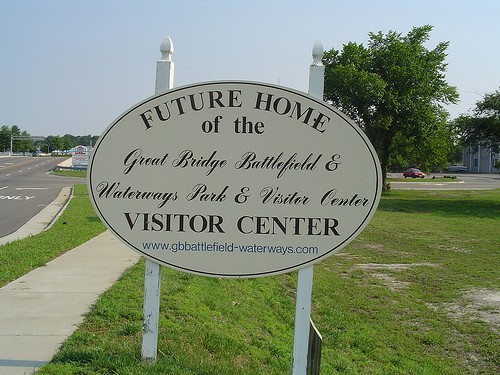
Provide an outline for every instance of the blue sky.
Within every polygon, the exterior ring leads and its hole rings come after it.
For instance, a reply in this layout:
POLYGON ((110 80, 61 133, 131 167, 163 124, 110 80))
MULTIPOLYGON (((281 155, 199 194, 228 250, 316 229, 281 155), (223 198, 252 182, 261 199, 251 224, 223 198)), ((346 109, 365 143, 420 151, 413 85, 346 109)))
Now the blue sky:
POLYGON ((156 59, 160 58, 159 46, 166 35, 171 36, 174 46, 175 86, 207 81, 231 79, 267 82, 307 91, 312 46, 320 39, 325 49, 338 48, 350 41, 366 44, 369 32, 394 30, 405 35, 413 26, 434 25, 428 47, 433 48, 438 42, 449 41, 446 76, 449 84, 457 87, 461 97, 460 104, 448 108, 452 118, 469 111, 484 94, 497 90, 500 85, 500 0, 376 0, 329 0, 302 1, 294 0, 213 1, 93 0, 0 0, 0 125, 17 125, 33 135, 100 134, 117 117, 131 106, 154 93, 156 59))

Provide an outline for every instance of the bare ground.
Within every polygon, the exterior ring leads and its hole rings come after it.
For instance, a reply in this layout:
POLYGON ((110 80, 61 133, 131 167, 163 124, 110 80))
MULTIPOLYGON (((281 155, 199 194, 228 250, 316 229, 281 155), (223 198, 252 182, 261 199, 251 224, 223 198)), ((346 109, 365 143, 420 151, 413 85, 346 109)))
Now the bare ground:
MULTIPOLYGON (((500 291, 496 290, 482 289, 471 289, 462 294, 458 301, 442 304, 448 313, 450 317, 457 319, 479 320, 487 323, 497 334, 500 330, 500 291)), ((401 264, 384 264, 371 263, 367 264, 360 264, 354 267, 369 271, 372 277, 383 281, 388 288, 393 291, 407 287, 409 283, 396 280, 394 277, 383 272, 384 269, 391 270, 403 270, 418 266, 422 266, 439 267, 439 264, 425 263, 401 264)), ((432 308, 437 308, 440 306, 432 305, 428 306, 432 308)))

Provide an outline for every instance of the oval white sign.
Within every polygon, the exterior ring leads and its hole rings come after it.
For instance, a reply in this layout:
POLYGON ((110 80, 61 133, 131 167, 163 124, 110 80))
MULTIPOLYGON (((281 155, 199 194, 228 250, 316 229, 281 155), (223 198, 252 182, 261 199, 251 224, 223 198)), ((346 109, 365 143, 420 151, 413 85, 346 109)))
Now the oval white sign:
POLYGON ((144 100, 124 113, 104 131, 94 148, 89 167, 89 193, 98 214, 108 228, 119 238, 141 254, 162 265, 201 275, 221 277, 258 277, 293 271, 319 261, 339 250, 357 236, 375 212, 381 193, 381 172, 377 155, 366 136, 347 116, 325 103, 299 91, 264 83, 223 81, 203 83, 177 88, 144 100))

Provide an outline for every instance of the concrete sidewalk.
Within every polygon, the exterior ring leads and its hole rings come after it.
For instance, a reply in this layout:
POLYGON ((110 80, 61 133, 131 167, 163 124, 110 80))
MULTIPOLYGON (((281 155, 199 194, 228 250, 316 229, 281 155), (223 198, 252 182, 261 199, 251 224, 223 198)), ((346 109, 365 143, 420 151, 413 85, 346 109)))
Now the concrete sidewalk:
POLYGON ((110 287, 118 279, 125 269, 136 263, 140 256, 123 244, 108 231, 102 234, 33 271, 12 282, 0 289, 0 375, 31 374, 37 368, 49 362, 59 347, 83 320, 83 316, 95 302, 98 296, 110 287))
MULTIPOLYGON (((83 320, 83 315, 87 313, 98 297, 111 286, 120 277, 124 270, 137 262, 140 256, 118 240, 107 230, 102 234, 49 262, 46 266, 38 268, 1 288, 0 289, 0 375, 32 374, 37 369, 50 361, 60 346, 83 320)), ((13 234, 0 239, 0 245, 35 234, 47 229, 64 208, 69 199, 71 188, 65 188, 54 201, 20 229, 13 234)))

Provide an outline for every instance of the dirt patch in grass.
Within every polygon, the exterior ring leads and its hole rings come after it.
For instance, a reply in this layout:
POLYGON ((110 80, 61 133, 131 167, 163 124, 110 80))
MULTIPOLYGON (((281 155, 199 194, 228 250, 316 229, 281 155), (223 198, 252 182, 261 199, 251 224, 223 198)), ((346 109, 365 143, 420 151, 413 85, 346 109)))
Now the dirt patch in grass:
POLYGON ((441 250, 454 252, 457 253, 469 254, 473 252, 472 251, 463 247, 457 246, 452 246, 438 245, 437 248, 441 250))
POLYGON ((361 258, 359 256, 345 252, 339 252, 334 254, 334 256, 340 257, 344 257, 344 258, 353 260, 361 258))
MULTIPOLYGON (((455 302, 442 304, 442 305, 448 313, 451 318, 458 319, 479 320, 487 323, 497 334, 500 330, 500 291, 496 290, 482 289, 474 289, 466 292, 455 302)), ((439 306, 434 305, 429 305, 434 309, 439 306)))
MULTIPOLYGON (((482 289, 473 289, 466 292, 456 302, 441 304, 452 318, 457 319, 479 320, 488 324, 496 333, 500 332, 500 291, 496 290, 482 289)), ((406 287, 411 283, 399 281, 390 275, 383 272, 383 270, 406 270, 412 267, 420 266, 439 267, 439 264, 429 263, 401 263, 391 264, 370 263, 366 264, 357 264, 354 268, 368 271, 373 278, 383 281, 392 292, 406 287)), ((429 304, 429 307, 436 309, 440 306, 433 304, 429 304)))
POLYGON ((439 265, 431 263, 405 263, 389 264, 371 263, 366 264, 359 264, 353 267, 356 269, 361 269, 369 272, 370 276, 374 278, 382 281, 386 287, 393 291, 405 288, 411 283, 408 282, 400 281, 388 274, 383 272, 383 270, 406 270, 412 267, 421 266, 438 267, 439 265))
POLYGON ((387 274, 383 273, 371 273, 371 276, 379 280, 383 281, 385 286, 389 288, 391 291, 395 291, 406 287, 409 285, 409 282, 405 282, 396 280, 395 278, 387 274))
POLYGON ((368 249, 375 250, 379 250, 383 249, 384 246, 382 244, 364 243, 363 242, 363 247, 367 248, 368 249))
POLYGON ((428 263, 409 263, 391 264, 370 263, 366 264, 360 264, 355 267, 358 268, 365 270, 376 270, 381 269, 400 270, 404 270, 408 269, 412 267, 421 266, 438 267, 439 265, 438 264, 428 263))

